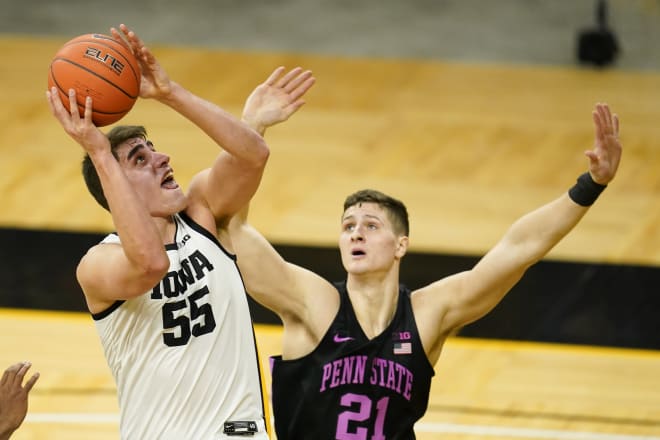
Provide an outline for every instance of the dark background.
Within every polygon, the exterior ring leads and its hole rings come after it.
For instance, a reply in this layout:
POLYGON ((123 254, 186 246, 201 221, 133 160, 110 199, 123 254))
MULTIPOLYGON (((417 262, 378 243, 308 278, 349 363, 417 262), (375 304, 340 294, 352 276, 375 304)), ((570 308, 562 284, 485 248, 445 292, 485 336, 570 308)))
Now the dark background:
MULTIPOLYGON (((458 335, 469 337, 521 340, 653 349, 660 349, 660 267, 596 264, 544 260, 531 267, 523 278, 490 314, 462 329, 458 335)), ((83 295, 75 279, 75 267, 87 249, 100 241, 106 234, 100 234, 18 229, 0 229, 1 248, 0 252, 1 270, 0 307, 72 311, 86 311, 83 295)), ((478 261, 478 256, 447 255, 423 253, 410 253, 402 260, 401 281, 414 289, 456 272, 469 269, 478 261)), ((340 281, 345 278, 338 250, 327 248, 276 245, 277 249, 287 260, 315 271, 330 281, 340 281)), ((279 324, 278 317, 251 300, 251 306, 254 322, 279 324)))

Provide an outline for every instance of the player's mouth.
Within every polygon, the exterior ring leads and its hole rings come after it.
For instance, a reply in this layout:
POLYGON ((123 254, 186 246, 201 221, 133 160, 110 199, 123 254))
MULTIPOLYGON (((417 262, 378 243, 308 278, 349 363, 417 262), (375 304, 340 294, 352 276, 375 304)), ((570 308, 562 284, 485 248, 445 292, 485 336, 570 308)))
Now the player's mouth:
POLYGON ((366 252, 363 250, 359 248, 356 248, 351 250, 351 255, 354 257, 362 257, 366 255, 366 252))
POLYGON ((167 189, 176 189, 179 187, 177 183, 174 178, 173 170, 169 170, 163 177, 162 181, 161 182, 161 187, 167 189))

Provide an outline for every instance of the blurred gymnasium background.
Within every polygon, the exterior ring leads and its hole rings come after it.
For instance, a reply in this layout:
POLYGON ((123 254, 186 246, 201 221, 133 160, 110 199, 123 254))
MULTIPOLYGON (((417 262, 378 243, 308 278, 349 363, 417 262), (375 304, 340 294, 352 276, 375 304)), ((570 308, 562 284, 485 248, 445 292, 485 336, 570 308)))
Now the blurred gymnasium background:
MULTIPOLYGON (((537 403, 506 400, 504 405, 475 405, 489 418, 510 410, 519 415, 565 413, 578 419, 587 412, 595 430, 660 435, 660 387, 656 376, 660 361, 660 0, 499 0, 367 0, 363 1, 295 0, 90 1, 0 0, 0 88, 5 106, 0 115, 0 186, 3 208, 0 212, 0 360, 6 364, 29 357, 34 361, 35 344, 77 344, 68 333, 56 341, 47 323, 80 319, 92 343, 95 335, 73 273, 81 255, 113 228, 109 217, 87 194, 79 172, 80 148, 67 138, 49 112, 44 95, 48 62, 60 45, 75 35, 92 32, 107 33, 110 26, 126 22, 147 41, 171 76, 195 92, 239 115, 244 99, 277 65, 311 68, 318 80, 301 112, 265 134, 273 152, 262 186, 254 202, 253 221, 285 256, 334 280, 343 274, 335 245, 343 199, 349 192, 366 187, 380 189, 404 200, 411 215, 411 253, 404 260, 401 279, 413 288, 473 265, 517 217, 566 191, 587 165, 582 152, 592 144, 591 110, 595 102, 606 101, 621 117, 624 155, 618 176, 578 227, 546 259, 534 267, 491 314, 459 331, 458 344, 487 339, 565 344, 570 353, 587 352, 595 346, 623 350, 645 359, 645 365, 593 364, 639 376, 643 397, 636 394, 613 407, 553 407, 540 391, 537 403), (34 318, 24 310, 40 310, 34 318)), ((185 187, 194 172, 207 164, 216 150, 184 120, 154 103, 140 101, 122 123, 145 124, 157 147, 171 154, 177 179, 185 187)), ((43 380, 34 388, 37 397, 102 395, 114 399, 98 347, 85 355, 100 374, 80 381, 63 359, 44 361, 43 380), (57 368, 57 378, 48 381, 48 367, 57 368)), ((255 323, 277 324, 277 317, 252 303, 255 323)), ((458 413, 469 404, 439 399, 440 412, 458 413)), ((34 418, 27 438, 43 438, 34 418)), ((475 353, 455 365, 481 358, 475 353)), ((588 388, 594 400, 608 400, 588 388)), ((69 360, 76 352, 61 352, 69 360)))

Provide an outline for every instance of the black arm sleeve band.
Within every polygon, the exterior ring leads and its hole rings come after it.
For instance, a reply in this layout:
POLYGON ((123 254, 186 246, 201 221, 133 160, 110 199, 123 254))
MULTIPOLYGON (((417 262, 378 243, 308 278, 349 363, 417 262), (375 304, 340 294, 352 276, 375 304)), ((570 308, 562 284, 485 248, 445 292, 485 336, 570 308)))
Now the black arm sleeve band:
POLYGON ((590 173, 587 172, 579 176, 576 183, 568 192, 570 198, 576 203, 582 206, 591 206, 596 200, 600 194, 606 187, 608 185, 602 185, 595 182, 591 177, 590 173))

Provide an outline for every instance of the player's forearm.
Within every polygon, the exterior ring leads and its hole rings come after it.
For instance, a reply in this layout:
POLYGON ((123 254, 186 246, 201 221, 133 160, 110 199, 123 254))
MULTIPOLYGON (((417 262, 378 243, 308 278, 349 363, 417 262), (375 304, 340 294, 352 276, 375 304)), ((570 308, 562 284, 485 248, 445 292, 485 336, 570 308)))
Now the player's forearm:
POLYGON ((169 262, 162 241, 152 217, 145 206, 125 176, 119 164, 110 153, 92 157, 104 191, 105 196, 109 206, 115 228, 121 239, 123 249, 130 260, 147 270, 151 267, 160 267, 169 262))
POLYGON ((269 155, 269 150, 262 136, 254 129, 239 120, 218 106, 195 95, 178 84, 173 82, 171 95, 161 101, 175 110, 195 124, 200 128, 221 147, 238 159, 262 167, 269 155))
POLYGON ((551 202, 523 216, 511 226, 504 238, 509 246, 515 246, 515 253, 524 265, 531 265, 542 258, 572 230, 586 213, 588 208, 576 204, 567 194, 563 195, 551 202))

